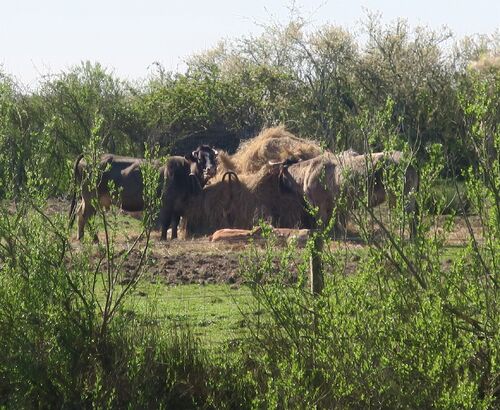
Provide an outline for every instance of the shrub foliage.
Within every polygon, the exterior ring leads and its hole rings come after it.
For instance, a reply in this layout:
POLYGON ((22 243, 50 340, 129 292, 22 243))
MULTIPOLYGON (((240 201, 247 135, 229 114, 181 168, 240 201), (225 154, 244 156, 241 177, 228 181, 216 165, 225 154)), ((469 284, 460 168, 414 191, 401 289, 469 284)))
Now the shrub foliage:
POLYGON ((486 36, 454 41, 450 33, 411 28, 402 20, 386 26, 370 15, 365 23, 366 44, 346 29, 329 25, 312 32, 300 17, 285 25, 269 25, 259 37, 226 42, 189 60, 185 73, 169 73, 160 66, 144 82, 130 83, 119 79, 98 64, 85 63, 43 80, 37 90, 26 91, 5 73, 0 76, 0 407, 202 408, 494 408, 499 406, 500 347, 498 281, 500 261, 500 134, 498 38, 486 36), (351 219, 367 246, 360 250, 331 244, 331 231, 318 232, 323 241, 312 240, 303 256, 298 257, 293 244, 280 250, 270 237, 264 250, 251 249, 241 269, 260 308, 257 315, 244 315, 250 336, 220 353, 209 349, 186 328, 169 328, 154 320, 143 321, 123 310, 123 302, 143 275, 156 201, 155 171, 144 169, 145 188, 152 213, 146 213, 140 238, 127 253, 115 253, 116 217, 98 208, 95 225, 105 228, 101 244, 84 243, 77 252, 70 244, 65 219, 43 213, 46 198, 70 192, 72 160, 83 151, 95 160, 102 151, 151 157, 150 146, 158 156, 189 142, 195 145, 216 133, 218 147, 232 147, 264 126, 283 123, 294 133, 315 138, 334 151, 350 147, 363 151, 402 148, 420 170, 421 185, 414 214, 406 215, 401 181, 390 171, 383 178, 397 200, 385 215, 366 207, 366 197, 353 207, 351 219), (312 295, 307 286, 309 259, 320 242, 326 244, 320 254, 325 286, 320 294, 312 295), (458 218, 466 222, 467 240, 464 247, 449 249, 446 237, 458 218), (141 263, 131 276, 124 276, 123 264, 140 241, 141 263), (408 241, 408 218, 419 220, 416 237, 408 241), (471 212, 480 222, 480 229, 472 229, 471 212))

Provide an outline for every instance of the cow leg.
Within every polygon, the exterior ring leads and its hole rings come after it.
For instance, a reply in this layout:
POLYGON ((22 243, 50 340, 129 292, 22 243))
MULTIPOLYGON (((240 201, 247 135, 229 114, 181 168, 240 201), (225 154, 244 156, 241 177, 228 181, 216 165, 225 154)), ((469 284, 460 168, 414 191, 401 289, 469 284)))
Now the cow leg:
POLYGON ((81 204, 79 205, 77 213, 78 213, 78 240, 82 240, 84 235, 84 228, 88 221, 95 213, 95 208, 90 204, 90 200, 82 200, 81 204))
POLYGON ((408 212, 410 215, 410 239, 413 240, 416 238, 418 232, 419 218, 419 210, 418 205, 415 198, 411 198, 410 201, 410 209, 409 207, 408 212))
POLYGON ((343 210, 338 212, 337 217, 336 215, 337 219, 335 226, 335 230, 337 234, 343 237, 347 237, 348 214, 348 210, 343 210))
POLYGON ((78 205, 76 212, 77 216, 77 222, 78 228, 77 239, 80 240, 83 238, 84 234, 84 227, 86 222, 83 215, 84 211, 85 204, 83 200, 82 199, 78 205))
POLYGON ((186 219, 187 218, 182 218, 179 224, 179 229, 181 233, 181 237, 182 237, 185 239, 189 238, 188 237, 188 223, 186 219))
POLYGON ((161 233, 160 239, 164 241, 165 240, 167 239, 167 231, 172 219, 172 212, 171 207, 166 206, 168 207, 162 207, 160 211, 160 215, 161 233))
POLYGON ((328 226, 333 211, 327 206, 323 207, 319 207, 318 218, 319 216, 318 224, 318 228, 324 229, 324 228, 328 226))
POLYGON ((178 235, 177 233, 177 229, 179 224, 180 219, 180 215, 178 214, 174 214, 172 220, 172 232, 171 239, 176 239, 178 235))

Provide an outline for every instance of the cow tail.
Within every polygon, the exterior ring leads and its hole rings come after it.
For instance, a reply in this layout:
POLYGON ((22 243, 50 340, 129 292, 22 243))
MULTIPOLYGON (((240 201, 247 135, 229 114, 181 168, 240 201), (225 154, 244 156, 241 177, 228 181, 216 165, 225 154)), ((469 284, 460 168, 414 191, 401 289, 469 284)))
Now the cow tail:
POLYGON ((237 173, 231 170, 230 170, 223 173, 222 181, 224 182, 227 175, 228 179, 228 185, 229 193, 228 198, 226 202, 222 207, 226 225, 229 227, 233 226, 234 220, 232 209, 233 203, 233 188, 232 186, 233 176, 236 181, 240 181, 239 180, 237 173))
POLYGON ((76 213, 75 214, 76 200, 77 190, 78 170, 78 166, 81 160, 83 159, 84 155, 80 154, 75 161, 73 168, 73 188, 72 199, 70 208, 69 213, 69 227, 71 228, 74 222, 75 217, 76 213))
POLYGON ((233 176, 237 182, 238 181, 239 181, 238 175, 234 171, 230 170, 228 171, 227 171, 223 174, 222 181, 225 181, 227 175, 228 179, 229 195, 229 199, 232 200, 233 198, 232 186, 232 182, 233 176))

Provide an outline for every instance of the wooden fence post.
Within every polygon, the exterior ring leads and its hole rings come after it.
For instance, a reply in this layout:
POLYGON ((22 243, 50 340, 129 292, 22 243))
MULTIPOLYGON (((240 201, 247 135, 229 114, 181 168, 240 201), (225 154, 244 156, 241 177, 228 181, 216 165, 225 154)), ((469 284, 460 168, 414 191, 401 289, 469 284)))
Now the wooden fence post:
MULTIPOLYGON (((312 245, 310 257, 310 288, 313 298, 321 294, 324 286, 322 263, 321 259, 322 257, 322 252, 324 243, 322 235, 316 232, 317 233, 313 233, 312 245)), ((312 333, 316 336, 318 332, 318 318, 316 309, 312 308, 312 333)), ((313 344, 310 358, 309 367, 311 369, 315 368, 316 358, 316 345, 313 344)))
POLYGON ((310 258, 310 287, 312 295, 317 295, 321 294, 324 285, 322 265, 321 259, 324 242, 322 236, 318 234, 314 234, 312 248, 310 258))

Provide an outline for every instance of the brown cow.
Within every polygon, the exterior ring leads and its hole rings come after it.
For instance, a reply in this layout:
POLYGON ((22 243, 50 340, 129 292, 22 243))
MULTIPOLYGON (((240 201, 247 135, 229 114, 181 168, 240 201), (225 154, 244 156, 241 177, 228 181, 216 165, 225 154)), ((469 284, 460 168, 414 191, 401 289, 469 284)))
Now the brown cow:
MULTIPOLYGON (((348 211, 354 207, 358 199, 363 192, 367 193, 367 207, 374 207, 384 202, 388 199, 391 206, 395 201, 395 196, 393 192, 388 191, 385 185, 387 177, 384 173, 392 167, 397 172, 401 171, 401 166, 404 160, 404 154, 400 151, 393 151, 392 153, 375 153, 348 157, 338 166, 336 180, 338 185, 342 187, 342 193, 345 195, 347 202, 346 210, 338 215, 345 229, 347 222, 347 217, 348 211)), ((404 184, 403 185, 403 193, 406 202, 405 207, 405 212, 413 212, 413 218, 410 224, 410 236, 415 237, 417 226, 417 205, 415 195, 419 188, 419 180, 418 171, 413 165, 409 164, 403 171, 404 184)))
MULTIPOLYGON (((360 155, 350 150, 339 154, 325 153, 313 159, 297 162, 292 160, 288 160, 281 163, 279 183, 282 190, 304 198, 304 203, 317 208, 319 223, 326 224, 330 220, 335 205, 341 194, 345 195, 347 200, 346 209, 338 215, 340 224, 346 229, 347 214, 356 204, 357 200, 364 190, 368 187, 368 207, 375 207, 386 200, 387 194, 384 184, 383 172, 392 165, 399 165, 403 158, 403 153, 396 151, 390 154, 386 153, 379 153, 360 155)), ((414 167, 408 166, 405 171, 404 194, 411 197, 405 208, 406 212, 415 211, 416 205, 413 193, 418 189, 418 174, 414 167)), ((411 234, 414 235, 416 228, 416 219, 411 224, 411 234)))
MULTIPOLYGON (((83 239, 85 223, 96 213, 94 201, 98 197, 100 207, 107 209, 114 203, 126 211, 134 212, 144 210, 143 189, 143 182, 141 168, 145 160, 136 158, 124 157, 111 154, 104 154, 101 158, 98 168, 100 173, 96 188, 89 187, 88 167, 81 154, 74 163, 74 180, 82 185, 82 200, 78 210, 78 239, 83 239), (110 190, 111 182, 118 193, 112 195, 110 190)), ((176 156, 170 157, 165 165, 160 166, 159 162, 153 162, 153 166, 158 169, 158 176, 159 186, 158 193, 161 197, 160 221, 161 225, 161 239, 165 240, 168 227, 172 224, 172 239, 177 238, 177 228, 179 220, 190 196, 201 190, 208 180, 216 174, 217 167, 216 162, 217 151, 203 144, 196 150, 184 157, 176 156)), ((73 223, 76 200, 76 189, 75 189, 70 210, 70 219, 73 223)))
POLYGON ((282 192, 287 192, 296 195, 304 200, 304 207, 311 206, 317 209, 318 223, 327 224, 331 217, 333 211, 334 199, 339 196, 340 188, 336 182, 336 171, 338 164, 331 153, 327 152, 312 159, 301 161, 297 161, 294 159, 289 159, 280 163, 274 163, 274 165, 280 164, 279 185, 282 192))

